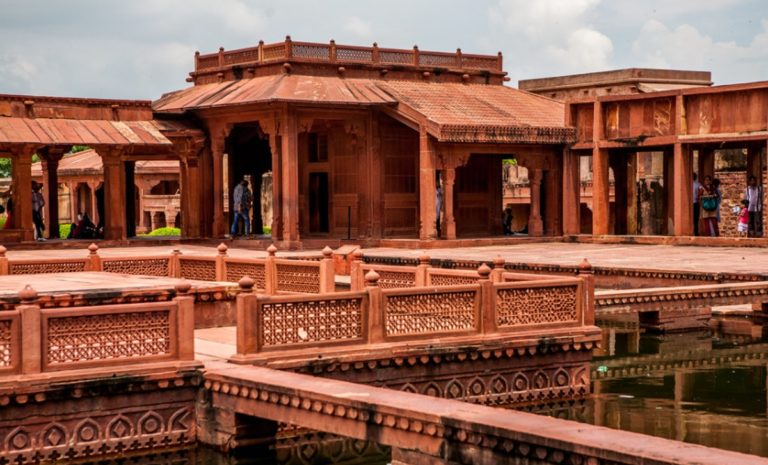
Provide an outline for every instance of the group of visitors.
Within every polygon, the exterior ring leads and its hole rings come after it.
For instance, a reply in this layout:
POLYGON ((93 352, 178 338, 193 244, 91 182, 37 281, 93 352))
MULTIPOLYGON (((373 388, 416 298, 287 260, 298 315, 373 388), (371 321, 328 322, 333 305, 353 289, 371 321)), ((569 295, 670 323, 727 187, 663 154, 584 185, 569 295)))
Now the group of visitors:
MULTIPOLYGON (((720 233, 719 225, 721 221, 721 207, 723 196, 720 186, 720 180, 708 175, 704 177, 703 184, 699 182, 695 172, 693 178, 693 185, 694 201, 693 206, 694 228, 694 234, 713 237, 718 237, 720 233)), ((748 179, 747 186, 740 201, 740 205, 734 207, 733 212, 738 215, 737 230, 740 236, 755 237, 762 237, 763 233, 762 215, 763 209, 763 188, 758 184, 756 176, 752 175, 748 179)))

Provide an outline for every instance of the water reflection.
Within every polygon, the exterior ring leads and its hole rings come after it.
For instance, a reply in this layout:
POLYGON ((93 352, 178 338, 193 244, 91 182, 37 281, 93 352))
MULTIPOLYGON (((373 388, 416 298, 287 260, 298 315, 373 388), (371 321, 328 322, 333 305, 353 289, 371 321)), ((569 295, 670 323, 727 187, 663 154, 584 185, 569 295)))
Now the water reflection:
POLYGON ((626 317, 597 322, 603 329, 603 347, 596 352, 591 366, 593 394, 583 402, 538 409, 542 413, 593 424, 758 455, 768 456, 768 381, 768 339, 764 322, 742 318, 717 318, 712 320, 708 331, 659 335, 645 334, 631 317, 626 317))

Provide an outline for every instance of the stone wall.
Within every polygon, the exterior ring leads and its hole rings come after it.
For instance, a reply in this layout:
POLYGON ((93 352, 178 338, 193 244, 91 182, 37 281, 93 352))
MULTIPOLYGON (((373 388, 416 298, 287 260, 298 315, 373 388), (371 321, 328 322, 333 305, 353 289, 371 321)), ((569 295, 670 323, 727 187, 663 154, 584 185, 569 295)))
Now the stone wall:
MULTIPOLYGON (((732 212, 733 206, 739 206, 744 194, 746 187, 746 171, 715 171, 715 178, 720 179, 723 198, 721 206, 720 235, 723 237, 738 237, 737 227, 738 219, 738 214, 732 212)), ((768 200, 764 186, 764 206, 768 200)), ((763 224, 766 224, 765 209, 764 210, 763 224)), ((768 179, 764 172, 763 179, 768 179)))

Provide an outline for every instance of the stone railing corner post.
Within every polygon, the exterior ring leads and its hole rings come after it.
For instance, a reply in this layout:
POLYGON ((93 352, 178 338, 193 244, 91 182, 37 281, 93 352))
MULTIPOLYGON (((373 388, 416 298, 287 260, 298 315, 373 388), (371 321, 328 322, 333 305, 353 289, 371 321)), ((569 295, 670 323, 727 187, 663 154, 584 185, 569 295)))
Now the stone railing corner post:
POLYGON ((180 257, 182 253, 179 249, 173 249, 170 255, 169 262, 169 276, 175 278, 181 278, 181 270, 180 257))
POLYGON ((380 343, 385 341, 386 333, 384 310, 385 305, 383 295, 378 283, 380 276, 376 271, 370 270, 365 276, 365 288, 369 299, 367 321, 367 343, 380 343))
POLYGON ((39 303, 37 302, 38 294, 30 285, 26 285, 19 293, 20 304, 15 308, 20 312, 21 330, 21 374, 35 374, 42 372, 42 344, 41 335, 43 330, 41 313, 39 303))
POLYGON ((430 264, 430 257, 425 253, 423 253, 418 257, 419 263, 416 268, 415 283, 416 287, 425 287, 429 284, 428 271, 430 264))
POLYGON ((578 274, 582 279, 582 297, 579 303, 582 314, 582 321, 584 325, 595 325, 595 278, 592 266, 586 258, 578 265, 578 274))
POLYGON ((361 249, 356 249, 353 253, 353 259, 350 266, 350 279, 351 283, 350 287, 351 291, 359 291, 363 289, 364 285, 363 258, 363 253, 361 249))
POLYGON ((101 258, 98 253, 99 248, 97 244, 91 243, 88 247, 89 254, 87 258, 86 269, 88 271, 94 271, 98 272, 103 271, 102 263, 101 258))
POLYGON ((0 275, 8 275, 9 273, 9 265, 8 260, 6 254, 7 249, 4 246, 0 245, 0 275))
POLYGON ((477 320, 479 324, 478 332, 482 333, 496 333, 496 322, 495 293, 494 284, 491 278, 492 269, 486 263, 482 263, 477 270, 479 277, 478 283, 480 287, 480 303, 478 311, 479 312, 477 320))
POLYGON ((272 243, 267 249, 268 255, 265 264, 265 293, 268 295, 275 295, 277 292, 278 281, 276 259, 277 247, 272 243))
POLYGON ((335 268, 332 256, 334 251, 330 247, 326 246, 322 251, 323 257, 320 263, 319 277, 320 281, 320 294, 327 294, 335 292, 335 268))
POLYGON ((177 305, 177 316, 176 321, 178 342, 177 340, 177 347, 178 359, 185 361, 194 360, 195 356, 194 345, 194 323, 195 319, 194 312, 194 297, 190 292, 192 288, 188 282, 182 281, 175 285, 176 296, 174 297, 174 301, 177 305))
POLYGON ((226 244, 220 243, 217 249, 218 252, 215 261, 215 275, 217 281, 225 281, 227 273, 226 272, 226 261, 228 248, 226 244))
POLYGON ((236 306, 237 328, 236 339, 237 355, 242 357, 258 352, 260 345, 259 330, 258 297, 253 291, 255 281, 248 276, 244 276, 238 283, 239 287, 239 292, 236 299, 236 306))
POLYGON ((499 283, 503 282, 503 275, 505 271, 505 266, 506 262, 504 258, 500 256, 493 259, 493 269, 491 275, 491 281, 494 283, 499 283))

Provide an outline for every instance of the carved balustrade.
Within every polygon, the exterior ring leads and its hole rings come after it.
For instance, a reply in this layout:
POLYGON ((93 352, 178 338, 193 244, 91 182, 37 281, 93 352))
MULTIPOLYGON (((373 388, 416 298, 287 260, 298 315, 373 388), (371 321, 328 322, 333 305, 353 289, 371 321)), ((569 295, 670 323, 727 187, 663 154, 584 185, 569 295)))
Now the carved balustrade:
POLYGON ((189 292, 190 286, 184 282, 176 286, 176 296, 173 300, 127 304, 43 308, 35 290, 28 286, 18 294, 19 303, 14 310, 0 311, 0 382, 3 375, 35 375, 72 370, 104 368, 114 371, 116 367, 132 366, 154 362, 194 361, 194 298, 189 292))
POLYGON ((538 276, 538 281, 520 279, 512 282, 492 281, 492 270, 484 264, 472 276, 467 272, 455 270, 434 276, 472 282, 455 285, 433 285, 429 287, 381 288, 378 270, 368 271, 365 289, 329 295, 295 296, 268 296, 251 292, 255 282, 247 277, 240 281, 241 292, 237 298, 237 354, 231 360, 238 363, 249 363, 277 352, 287 356, 291 353, 308 355, 316 348, 333 346, 340 352, 347 350, 364 350, 371 344, 436 340, 443 342, 469 337, 502 337, 505 333, 535 329, 565 329, 592 326, 594 321, 594 294, 593 277, 588 269, 584 268, 584 275, 570 278, 538 276))

